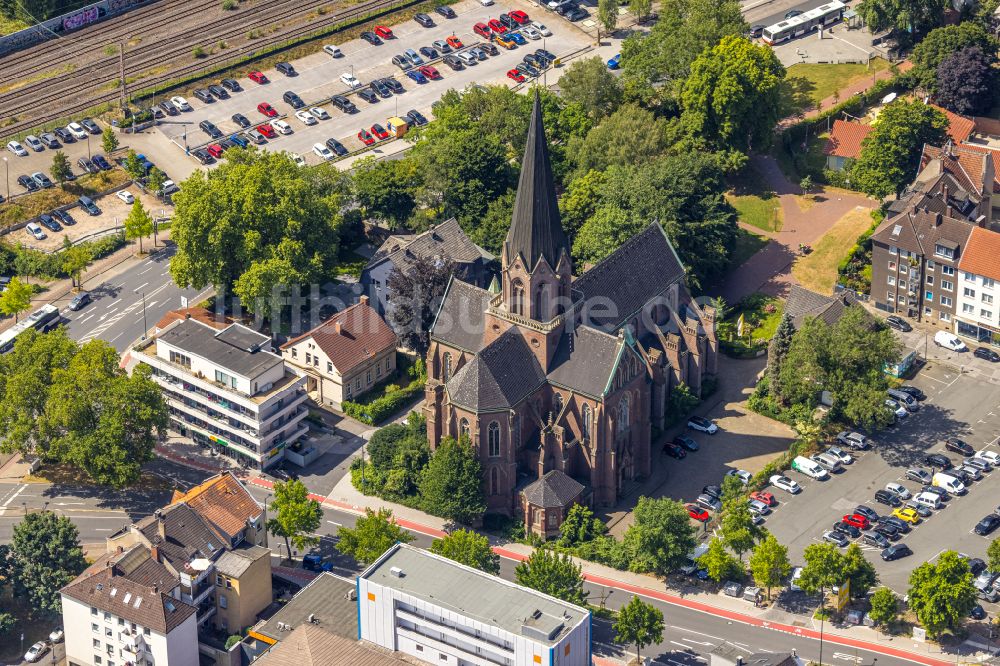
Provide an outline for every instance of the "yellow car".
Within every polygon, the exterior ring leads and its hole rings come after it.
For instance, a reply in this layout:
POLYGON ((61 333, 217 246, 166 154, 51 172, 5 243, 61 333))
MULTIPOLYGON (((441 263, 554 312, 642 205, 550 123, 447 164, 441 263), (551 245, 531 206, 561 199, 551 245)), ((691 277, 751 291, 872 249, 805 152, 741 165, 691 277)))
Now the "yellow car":
POLYGON ((499 45, 509 50, 516 48, 516 43, 502 35, 494 35, 493 40, 499 45))
POLYGON ((912 508, 906 507, 902 507, 894 510, 891 515, 910 524, 918 524, 920 520, 919 514, 912 508))

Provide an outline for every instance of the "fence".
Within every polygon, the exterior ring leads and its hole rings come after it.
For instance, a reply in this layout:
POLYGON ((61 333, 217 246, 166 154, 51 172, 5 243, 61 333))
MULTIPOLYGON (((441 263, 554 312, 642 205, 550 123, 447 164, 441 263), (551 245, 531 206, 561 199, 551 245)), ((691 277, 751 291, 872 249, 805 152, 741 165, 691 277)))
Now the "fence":
POLYGON ((156 0, 100 0, 100 1, 8 35, 0 37, 0 55, 5 55, 15 51, 25 49, 52 38, 57 37, 130 10, 141 5, 147 4, 156 0))

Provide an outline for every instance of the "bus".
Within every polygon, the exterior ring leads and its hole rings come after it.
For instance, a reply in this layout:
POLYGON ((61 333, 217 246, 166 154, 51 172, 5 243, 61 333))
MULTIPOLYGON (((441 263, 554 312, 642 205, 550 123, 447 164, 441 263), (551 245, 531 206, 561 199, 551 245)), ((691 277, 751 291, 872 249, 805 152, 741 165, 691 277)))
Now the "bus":
POLYGON ((828 3, 799 15, 781 21, 764 29, 762 35, 762 41, 772 46, 808 33, 817 28, 824 27, 842 20, 846 4, 837 0, 833 0, 828 3))
POLYGON ((0 354, 4 354, 12 350, 17 339, 21 334, 30 329, 42 332, 46 332, 60 325, 61 319, 59 309, 51 304, 47 304, 18 323, 0 334, 0 354))

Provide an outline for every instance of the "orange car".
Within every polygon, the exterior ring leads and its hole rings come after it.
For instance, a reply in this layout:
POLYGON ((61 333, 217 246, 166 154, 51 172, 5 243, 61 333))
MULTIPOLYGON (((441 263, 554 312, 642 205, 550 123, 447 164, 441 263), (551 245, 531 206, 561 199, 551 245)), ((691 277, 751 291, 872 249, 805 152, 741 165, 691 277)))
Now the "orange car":
POLYGON ((516 48, 516 44, 505 36, 501 35, 494 34, 492 37, 492 41, 506 49, 511 50, 516 48))
POLYGON ((463 44, 461 40, 454 35, 448 37, 446 41, 448 45, 454 49, 458 49, 463 48, 463 44))

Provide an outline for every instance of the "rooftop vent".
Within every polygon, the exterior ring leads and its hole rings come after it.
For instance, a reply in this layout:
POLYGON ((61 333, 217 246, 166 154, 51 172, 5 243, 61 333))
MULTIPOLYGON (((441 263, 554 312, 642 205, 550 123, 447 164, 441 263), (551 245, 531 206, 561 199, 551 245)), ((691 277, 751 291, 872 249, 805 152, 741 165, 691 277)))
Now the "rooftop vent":
POLYGON ((402 578, 405 577, 405 574, 401 568, 397 567, 390 567, 390 574, 398 578, 402 578))

